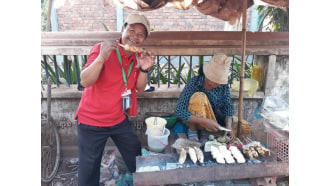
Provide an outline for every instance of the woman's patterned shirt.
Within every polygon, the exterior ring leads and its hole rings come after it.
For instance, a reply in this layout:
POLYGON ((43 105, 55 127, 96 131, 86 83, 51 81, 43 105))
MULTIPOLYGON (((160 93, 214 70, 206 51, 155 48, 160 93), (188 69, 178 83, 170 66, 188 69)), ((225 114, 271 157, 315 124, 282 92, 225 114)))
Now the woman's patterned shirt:
POLYGON ((219 124, 225 127, 225 118, 232 118, 233 113, 232 108, 230 93, 230 89, 228 84, 222 84, 212 90, 208 90, 204 88, 203 84, 205 76, 203 75, 192 77, 185 86, 179 98, 178 103, 176 109, 176 115, 185 122, 187 123, 192 115, 188 110, 189 101, 192 95, 196 92, 204 92, 207 96, 209 100, 213 110, 216 118, 219 124))

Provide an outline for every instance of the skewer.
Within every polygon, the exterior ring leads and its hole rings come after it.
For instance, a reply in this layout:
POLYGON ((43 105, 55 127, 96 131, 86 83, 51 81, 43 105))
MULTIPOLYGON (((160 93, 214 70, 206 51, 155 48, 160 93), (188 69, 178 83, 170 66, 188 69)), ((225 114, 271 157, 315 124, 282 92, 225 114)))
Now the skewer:
POLYGON ((243 137, 246 143, 251 143, 253 141, 247 137, 243 137))
POLYGON ((245 137, 251 142, 253 142, 253 140, 249 139, 251 138, 245 137))
POLYGON ((237 138, 239 143, 241 144, 239 145, 242 145, 242 148, 244 144, 242 142, 239 138, 237 138))
POLYGON ((133 53, 137 52, 138 53, 145 52, 145 50, 144 49, 140 47, 132 46, 126 44, 124 45, 119 43, 118 45, 122 47, 126 50, 131 52, 135 52, 133 53))

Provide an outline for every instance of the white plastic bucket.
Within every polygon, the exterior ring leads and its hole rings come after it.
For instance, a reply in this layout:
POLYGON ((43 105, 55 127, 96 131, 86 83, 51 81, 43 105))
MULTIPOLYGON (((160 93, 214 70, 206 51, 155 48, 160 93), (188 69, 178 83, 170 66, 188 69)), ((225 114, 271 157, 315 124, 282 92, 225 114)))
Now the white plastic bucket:
POLYGON ((155 126, 156 127, 151 127, 147 128, 146 134, 148 135, 147 140, 148 145, 150 150, 156 152, 162 152, 168 144, 168 136, 170 135, 170 131, 167 128, 155 126), (162 134, 164 128, 164 135, 162 135, 162 134))
POLYGON ((167 122, 164 118, 158 117, 149 117, 145 119, 145 121, 147 128, 152 127, 158 126, 160 127, 164 127, 167 123, 167 122))

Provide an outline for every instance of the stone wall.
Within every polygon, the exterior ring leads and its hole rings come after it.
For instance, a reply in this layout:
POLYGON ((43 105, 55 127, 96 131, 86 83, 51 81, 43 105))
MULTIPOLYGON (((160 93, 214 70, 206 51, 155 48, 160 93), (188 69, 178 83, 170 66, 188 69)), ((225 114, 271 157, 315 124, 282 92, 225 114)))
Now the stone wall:
POLYGON ((289 58, 286 56, 277 56, 276 60, 275 73, 275 80, 276 78, 275 84, 272 91, 272 95, 275 95, 280 97, 288 103, 289 103, 289 58))
MULTIPOLYGON (((72 157, 77 156, 77 125, 73 118, 76 111, 78 107, 81 95, 81 92, 78 91, 75 86, 71 86, 70 88, 66 87, 53 88, 51 92, 57 92, 56 94, 61 91, 72 92, 63 96, 52 95, 51 110, 51 114, 54 119, 59 131, 61 143, 61 146, 63 157, 72 157)), ((161 112, 174 113, 176 105, 180 92, 176 92, 175 95, 164 98, 155 98, 154 96, 146 97, 149 95, 140 96, 138 99, 138 117, 131 117, 130 120, 134 122, 139 135, 143 139, 145 128, 144 120, 146 116, 145 113, 148 112, 161 112)), ((259 103, 263 100, 259 98, 257 99, 252 98, 250 99, 245 99, 243 105, 243 118, 253 123, 255 119, 253 114, 259 103)), ((232 99, 233 105, 234 115, 237 115, 238 109, 238 99, 234 98, 232 99)), ((46 111, 47 105, 47 101, 45 97, 42 101, 42 106, 41 110, 46 111)), ((111 139, 109 139, 107 145, 110 147, 114 145, 111 139)), ((152 93, 148 93, 151 95, 152 93)))

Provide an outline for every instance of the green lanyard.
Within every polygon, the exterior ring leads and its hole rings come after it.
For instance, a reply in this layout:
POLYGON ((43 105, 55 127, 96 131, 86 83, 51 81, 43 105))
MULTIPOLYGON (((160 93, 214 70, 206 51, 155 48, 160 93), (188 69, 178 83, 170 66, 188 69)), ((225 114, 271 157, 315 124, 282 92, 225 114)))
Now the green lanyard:
POLYGON ((133 61, 131 62, 129 68, 127 76, 127 79, 125 73, 125 72, 123 68, 121 56, 119 50, 118 46, 116 49, 118 58, 122 68, 122 74, 126 89, 127 87, 127 80, 131 72, 133 65, 133 61))

